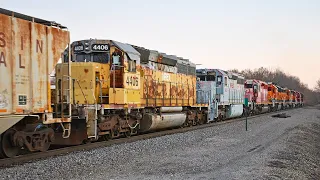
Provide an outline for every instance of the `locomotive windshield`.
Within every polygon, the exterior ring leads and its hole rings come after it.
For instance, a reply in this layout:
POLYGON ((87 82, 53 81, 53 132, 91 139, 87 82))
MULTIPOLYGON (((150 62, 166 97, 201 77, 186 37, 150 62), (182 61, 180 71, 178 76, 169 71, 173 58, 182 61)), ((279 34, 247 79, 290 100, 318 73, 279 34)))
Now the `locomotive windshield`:
POLYGON ((200 80, 201 81, 215 81, 215 76, 213 75, 197 75, 197 76, 200 80))
POLYGON ((245 84, 245 88, 253 88, 253 85, 251 84, 245 84))
MULTIPOLYGON (((93 41, 89 41, 85 40, 86 41, 80 41, 74 42, 71 46, 71 60, 74 62, 90 62, 105 63, 109 63, 110 59, 110 52, 109 45, 107 42, 101 43, 98 44, 93 41)), ((68 61, 67 56, 68 52, 66 49, 65 54, 65 62, 68 61)))
POLYGON ((73 55, 75 56, 73 61, 78 62, 90 62, 105 63, 109 63, 109 54, 106 52, 103 52, 99 53, 88 53, 90 54, 83 53, 73 55))
POLYGON ((199 80, 202 81, 216 81, 216 75, 214 71, 204 71, 198 70, 197 73, 197 78, 201 79, 199 80))

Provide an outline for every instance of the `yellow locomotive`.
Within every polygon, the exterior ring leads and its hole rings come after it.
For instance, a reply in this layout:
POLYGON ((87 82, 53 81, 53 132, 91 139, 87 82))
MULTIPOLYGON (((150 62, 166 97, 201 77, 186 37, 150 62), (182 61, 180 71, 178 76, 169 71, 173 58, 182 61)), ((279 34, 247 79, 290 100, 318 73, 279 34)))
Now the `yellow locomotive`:
POLYGON ((62 136, 56 136, 55 144, 77 144, 81 143, 85 140, 93 140, 114 138, 122 135, 128 136, 142 132, 152 131, 160 129, 201 124, 206 121, 206 108, 200 108, 196 103, 196 65, 188 60, 178 57, 132 45, 110 40, 104 40, 91 39, 73 42, 68 50, 64 54, 64 62, 56 65, 56 86, 55 119, 60 119, 60 127, 55 128, 62 133, 62 136))

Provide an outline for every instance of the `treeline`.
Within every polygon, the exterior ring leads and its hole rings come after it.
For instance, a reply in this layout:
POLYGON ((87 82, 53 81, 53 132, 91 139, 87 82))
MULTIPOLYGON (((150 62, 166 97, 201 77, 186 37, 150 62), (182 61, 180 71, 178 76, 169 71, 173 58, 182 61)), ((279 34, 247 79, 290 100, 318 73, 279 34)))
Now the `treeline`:
POLYGON ((290 89, 296 90, 303 93, 305 96, 305 103, 309 105, 313 105, 318 104, 320 103, 320 91, 316 90, 312 90, 308 88, 308 87, 305 83, 301 82, 300 78, 285 73, 279 69, 273 70, 269 70, 266 68, 261 67, 261 68, 253 70, 248 69, 241 71, 240 71, 236 69, 230 70, 230 71, 241 74, 242 75, 247 79, 256 79, 261 80, 267 82, 272 82, 282 87, 286 87, 290 89))

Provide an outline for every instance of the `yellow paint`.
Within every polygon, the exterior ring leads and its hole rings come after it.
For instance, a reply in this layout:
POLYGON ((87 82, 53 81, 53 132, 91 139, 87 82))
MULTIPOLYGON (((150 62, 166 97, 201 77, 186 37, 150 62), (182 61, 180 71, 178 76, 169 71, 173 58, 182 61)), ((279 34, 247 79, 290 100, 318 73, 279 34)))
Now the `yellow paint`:
MULTIPOLYGON (((195 94, 196 90, 195 81, 195 77, 182 74, 171 73, 155 70, 147 70, 142 67, 141 71, 133 72, 125 72, 123 75, 123 88, 110 88, 110 65, 90 62, 85 62, 81 63, 71 63, 72 74, 72 78, 75 79, 74 87, 74 96, 72 89, 70 102, 75 102, 77 104, 100 104, 100 89, 103 96, 109 96, 109 104, 124 105, 131 104, 147 106, 195 106, 195 94), (100 88, 100 83, 96 81, 97 76, 102 82, 102 87, 100 88)), ((67 65, 63 65, 59 64, 57 67, 57 80, 62 78, 62 74, 67 74, 67 65)), ((64 87, 67 88, 67 81, 64 82, 64 87)), ((58 89, 58 84, 56 86, 58 89)))
POLYGON ((126 91, 127 95, 126 93, 127 99, 127 103, 125 104, 140 104, 141 97, 140 95, 140 91, 139 89, 135 90, 127 89, 126 91))
POLYGON ((126 90, 122 88, 110 88, 109 91, 109 104, 125 104, 125 103, 127 100, 125 93, 126 93, 126 90))
POLYGON ((110 88, 109 93, 109 103, 112 104, 124 105, 127 104, 140 104, 140 91, 138 90, 132 90, 120 88, 114 88, 116 89, 110 88))
MULTIPOLYGON (((70 102, 74 102, 77 104, 93 104, 100 103, 100 82, 102 86, 101 88, 103 96, 108 96, 110 84, 110 75, 109 71, 110 67, 109 64, 104 64, 88 62, 78 62, 71 64, 71 69, 72 74, 71 75, 72 79, 75 79, 74 86, 72 89, 71 87, 71 97, 70 102), (96 76, 101 81, 96 81, 96 76), (73 88, 74 88, 74 96, 73 93, 73 88), (73 95, 75 99, 73 100, 73 95)), ((57 75, 56 82, 58 79, 62 79, 62 75, 66 75, 68 70, 67 65, 57 64, 56 77, 57 75)), ((67 85, 67 81, 65 81, 64 86, 66 89, 67 85)), ((56 84, 56 89, 58 89, 58 84, 56 84)))
POLYGON ((195 83, 196 81, 196 77, 190 75, 170 73, 157 70, 152 70, 143 68, 140 73, 145 76, 141 78, 141 84, 143 85, 143 89, 141 89, 142 98, 141 103, 147 106, 192 106, 195 104, 195 100, 196 96, 195 97, 196 87, 195 83))
MULTIPOLYGON (((110 79, 113 72, 110 68, 110 64, 105 64, 90 62, 75 62, 71 63, 72 78, 76 80, 71 90, 72 94, 70 101, 71 103, 82 104, 100 104, 100 92, 102 92, 102 96, 107 96, 102 103, 104 108, 110 108, 114 107, 118 108, 125 107, 170 106, 194 106, 196 101, 196 78, 195 76, 166 72, 158 70, 151 70, 137 64, 135 70, 129 71, 129 60, 122 51, 123 61, 122 77, 117 76, 118 80, 122 80, 123 84, 117 82, 117 88, 113 88, 110 79), (103 80, 102 84, 96 81, 97 78, 103 80)), ((56 80, 61 79, 62 75, 66 75, 68 71, 67 64, 63 65, 59 64, 56 70, 57 76, 56 80)), ((113 45, 110 49, 110 54, 117 50, 113 45)), ((67 82, 65 82, 64 87, 67 87, 67 82)))

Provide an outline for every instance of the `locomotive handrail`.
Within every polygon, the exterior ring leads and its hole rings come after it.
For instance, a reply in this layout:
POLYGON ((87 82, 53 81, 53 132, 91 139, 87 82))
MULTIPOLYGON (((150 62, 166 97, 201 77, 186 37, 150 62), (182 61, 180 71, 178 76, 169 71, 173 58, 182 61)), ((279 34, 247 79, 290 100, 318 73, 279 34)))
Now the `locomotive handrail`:
POLYGON ((87 99, 84 93, 79 81, 77 80, 79 79, 74 79, 77 81, 78 85, 79 86, 83 96, 84 97, 86 102, 88 103, 87 99))
POLYGON ((96 106, 97 104, 97 102, 95 94, 92 87, 92 80, 90 83, 90 89, 92 92, 92 93, 94 100, 96 106))

